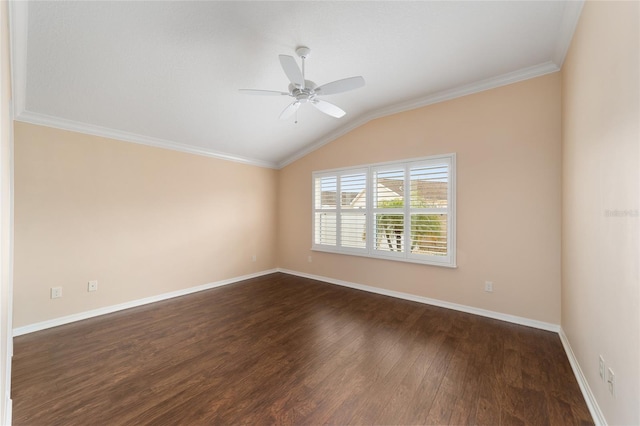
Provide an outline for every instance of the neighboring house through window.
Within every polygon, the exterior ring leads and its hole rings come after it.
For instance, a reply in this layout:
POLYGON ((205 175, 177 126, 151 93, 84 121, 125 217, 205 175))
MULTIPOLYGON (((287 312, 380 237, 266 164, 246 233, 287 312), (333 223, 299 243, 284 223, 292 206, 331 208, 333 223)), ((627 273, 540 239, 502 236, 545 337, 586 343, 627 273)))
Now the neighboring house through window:
POLYGON ((362 166, 353 168, 313 172, 313 249, 324 251, 455 267, 455 153, 398 162, 362 166))

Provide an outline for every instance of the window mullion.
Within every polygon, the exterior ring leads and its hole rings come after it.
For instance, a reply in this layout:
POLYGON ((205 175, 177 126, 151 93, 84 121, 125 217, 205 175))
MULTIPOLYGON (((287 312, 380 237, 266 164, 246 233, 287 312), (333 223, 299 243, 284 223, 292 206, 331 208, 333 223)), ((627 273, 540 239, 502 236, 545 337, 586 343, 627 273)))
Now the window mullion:
POLYGON ((447 207, 447 251, 450 263, 455 264, 456 262, 456 248, 455 237, 456 232, 455 230, 456 224, 455 220, 456 216, 456 177, 455 175, 457 167, 455 163, 456 161, 455 155, 453 155, 447 160, 448 170, 448 175, 449 183, 447 196, 448 200, 447 207))
POLYGON ((373 252, 374 244, 373 245, 374 237, 374 229, 375 223, 373 219, 373 167, 367 167, 365 192, 366 196, 365 210, 366 220, 365 218, 366 226, 366 244, 367 252, 370 256, 373 252))
POLYGON ((342 248, 342 238, 341 234, 342 216, 341 210, 342 204, 341 181, 342 175, 338 173, 336 176, 336 248, 342 248))
POLYGON ((411 218, 410 213, 411 205, 411 198, 410 165, 406 163, 404 173, 405 173, 404 186, 404 237, 405 235, 404 244, 404 257, 408 257, 411 250, 411 218))

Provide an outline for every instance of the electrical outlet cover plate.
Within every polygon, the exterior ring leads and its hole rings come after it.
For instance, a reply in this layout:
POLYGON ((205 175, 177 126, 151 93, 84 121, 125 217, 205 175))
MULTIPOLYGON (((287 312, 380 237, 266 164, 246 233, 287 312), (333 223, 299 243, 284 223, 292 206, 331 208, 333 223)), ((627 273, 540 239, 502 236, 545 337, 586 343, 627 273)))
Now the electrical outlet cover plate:
POLYGON ((604 360, 602 356, 600 356, 599 359, 599 374, 602 381, 606 380, 605 379, 605 364, 604 360))
POLYGON ((88 282, 88 290, 89 292, 93 292, 98 290, 98 281, 96 280, 92 280, 88 282))
POLYGON ((53 287, 49 290, 51 291, 50 295, 51 299, 60 298, 62 297, 62 287, 53 287))
POLYGON ((615 398, 615 375, 612 369, 608 368, 607 382, 608 384, 609 391, 615 398))

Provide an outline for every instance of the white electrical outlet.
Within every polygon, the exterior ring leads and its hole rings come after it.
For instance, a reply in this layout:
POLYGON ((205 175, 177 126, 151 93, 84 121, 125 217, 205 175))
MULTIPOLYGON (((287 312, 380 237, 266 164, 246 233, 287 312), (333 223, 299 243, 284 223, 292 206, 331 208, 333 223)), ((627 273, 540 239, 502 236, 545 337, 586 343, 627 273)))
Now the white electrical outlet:
POLYGON ((88 282, 88 292, 94 292, 98 290, 98 281, 96 280, 92 280, 88 282))
POLYGON ((599 357, 599 374, 602 381, 605 381, 605 363, 603 358, 601 354, 599 357))
POLYGON ((308 262, 311 263, 312 263, 312 256, 308 256, 308 262))
POLYGON ((252 257, 252 262, 256 262, 257 258, 258 257, 254 254, 252 257))
POLYGON ((609 391, 615 398, 615 375, 612 369, 608 368, 607 382, 608 384, 609 391))
POLYGON ((62 297, 62 287, 52 287, 50 290, 51 293, 50 294, 51 299, 60 298, 62 297))
POLYGON ((485 281, 485 286, 484 288, 485 292, 489 292, 489 293, 493 292, 493 283, 489 281, 485 281))

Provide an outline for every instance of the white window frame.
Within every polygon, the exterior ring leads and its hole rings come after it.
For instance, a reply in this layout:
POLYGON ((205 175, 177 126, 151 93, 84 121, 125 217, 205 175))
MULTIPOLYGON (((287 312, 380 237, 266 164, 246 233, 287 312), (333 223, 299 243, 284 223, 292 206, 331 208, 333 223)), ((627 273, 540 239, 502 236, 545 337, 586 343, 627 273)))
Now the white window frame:
POLYGON ((354 255, 374 258, 455 268, 456 264, 456 153, 409 159, 404 160, 313 172, 312 177, 312 250, 340 254, 354 255), (375 224, 374 213, 380 211, 374 207, 374 175, 375 171, 404 169, 404 207, 398 210, 404 216, 403 252, 377 250, 374 246, 375 224), (366 248, 342 247, 340 243, 340 219, 341 211, 340 180, 341 176, 355 174, 366 173, 366 206, 365 210, 366 220, 366 248), (410 204, 410 169, 427 165, 446 165, 448 169, 448 194, 447 207, 434 209, 426 208, 413 208, 410 204), (421 212, 442 214, 447 213, 447 255, 443 256, 411 253, 411 212, 421 212), (336 245, 316 244, 316 213, 323 211, 336 211, 336 245), (316 179, 323 177, 336 177, 336 208, 329 210, 316 207, 316 179))

